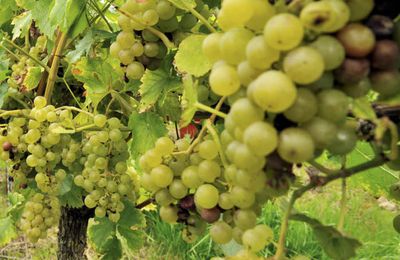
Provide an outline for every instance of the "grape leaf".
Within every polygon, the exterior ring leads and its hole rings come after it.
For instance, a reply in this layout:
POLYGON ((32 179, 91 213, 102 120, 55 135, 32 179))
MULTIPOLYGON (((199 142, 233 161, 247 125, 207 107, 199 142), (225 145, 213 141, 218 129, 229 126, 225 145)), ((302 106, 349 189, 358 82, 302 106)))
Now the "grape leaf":
POLYGON ((12 33, 13 35, 12 39, 14 40, 18 38, 22 35, 25 36, 29 29, 32 21, 32 16, 30 11, 26 11, 28 12, 24 12, 17 16, 13 19, 12 23, 14 26, 12 33))
POLYGON ((178 122, 181 116, 182 112, 180 100, 178 95, 174 93, 168 93, 164 98, 159 100, 156 107, 157 109, 157 113, 166 118, 167 118, 172 121, 177 122, 178 122))
POLYGON ((39 67, 30 67, 29 66, 28 71, 23 83, 25 87, 29 90, 35 89, 38 85, 41 79, 42 75, 42 69, 39 67))
POLYGON ((82 198, 83 196, 83 192, 82 188, 79 187, 74 184, 72 175, 67 175, 62 184, 61 183, 61 188, 63 192, 63 194, 59 196, 60 201, 62 205, 66 205, 74 208, 78 208, 83 206, 83 202, 82 198))
POLYGON ((321 246, 327 254, 327 255, 336 260, 346 260, 356 256, 356 249, 362 245, 358 240, 348 237, 347 237, 342 234, 332 226, 326 226, 321 223, 317 220, 302 214, 295 214, 290 217, 293 220, 304 222, 310 225, 313 230, 316 237, 321 246))
POLYGON ((202 45, 203 41, 206 37, 206 35, 191 35, 183 40, 180 45, 175 57, 175 62, 176 66, 180 72, 190 74, 194 76, 199 77, 205 75, 211 69, 212 65, 208 58, 204 54, 202 51, 202 45))
POLYGON ((184 127, 188 125, 192 120, 197 110, 196 106, 195 108, 195 104, 197 101, 197 84, 194 83, 192 77, 188 75, 187 75, 183 77, 183 87, 184 85, 183 100, 182 104, 184 110, 181 117, 181 121, 180 123, 181 127, 184 127))
POLYGON ((145 219, 143 215, 140 210, 136 209, 132 202, 128 200, 124 200, 123 202, 125 207, 121 214, 120 220, 118 221, 118 225, 121 226, 128 228, 135 227, 145 227, 146 224, 145 219))
POLYGON ((5 82, 4 82, 0 84, 0 107, 2 107, 4 103, 4 99, 7 97, 8 89, 8 84, 5 82))
POLYGON ((152 112, 145 112, 141 113, 135 112, 130 115, 128 126, 132 132, 132 139, 130 147, 130 152, 133 159, 137 159, 141 155, 153 147, 156 140, 160 137, 164 136, 167 132, 163 121, 160 116, 152 112))
MULTIPOLYGON (((9 60, 5 54, 1 49, 0 51, 0 82, 1 82, 6 79, 9 72, 9 60)), ((1 38, 1 34, 0 36, 1 38)))
POLYGON ((116 236, 113 236, 113 237, 107 240, 105 246, 104 245, 104 250, 99 253, 102 253, 103 254, 101 258, 101 260, 110 260, 121 259, 122 257, 122 249, 121 244, 119 240, 116 236))
POLYGON ((369 101, 367 97, 361 97, 363 98, 354 99, 352 106, 352 112, 357 118, 364 119, 373 120, 377 118, 377 117, 373 108, 372 105, 371 101, 369 101))
POLYGON ((127 252, 131 252, 135 251, 139 249, 143 246, 144 241, 143 239, 144 235, 143 231, 139 230, 133 230, 123 226, 118 226, 117 228, 117 232, 116 236, 119 240, 122 246, 123 250, 127 252))
POLYGON ((0 0, 0 7, 1 5, 0 12, 0 27, 7 22, 14 16, 17 9, 17 7, 15 1, 16 0, 0 0))
POLYGON ((159 98, 161 98, 167 94, 168 92, 181 90, 182 84, 180 80, 175 76, 170 75, 169 71, 163 68, 160 68, 154 71, 147 70, 141 80, 142 84, 140 87, 139 91, 141 95, 141 107, 145 109, 152 106, 157 102, 159 98))
POLYGON ((2 219, 0 219, 0 246, 2 246, 8 243, 13 239, 17 237, 17 234, 14 221, 12 220, 10 216, 7 217, 2 219))
POLYGON ((11 220, 17 221, 19 220, 23 212, 24 206, 25 197, 19 193, 15 192, 13 192, 8 194, 8 200, 11 205, 8 207, 7 214, 13 219, 11 220))
POLYGON ((184 10, 189 11, 191 9, 196 7, 196 2, 193 0, 167 0, 176 6, 177 7, 184 10))
POLYGON ((75 21, 75 20, 79 18, 82 12, 85 8, 85 1, 77 0, 55 0, 55 3, 49 14, 48 21, 51 24, 59 27, 62 32, 67 32, 71 28, 75 21))
POLYGON ((93 224, 89 226, 88 231, 88 237, 93 244, 93 245, 98 251, 103 252, 103 251, 107 246, 107 240, 111 238, 112 239, 115 235, 115 231, 116 225, 107 218, 103 217, 104 218, 95 218, 93 224))

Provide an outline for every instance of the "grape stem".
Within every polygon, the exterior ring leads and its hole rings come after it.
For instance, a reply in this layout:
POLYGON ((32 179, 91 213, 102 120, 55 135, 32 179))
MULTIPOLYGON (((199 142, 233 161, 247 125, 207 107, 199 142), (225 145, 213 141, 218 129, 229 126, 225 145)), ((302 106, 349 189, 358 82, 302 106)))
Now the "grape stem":
POLYGON ((55 111, 64 110, 76 111, 77 112, 83 113, 91 117, 93 117, 95 116, 91 113, 87 111, 71 106, 61 106, 63 107, 59 107, 55 109, 55 111))
POLYGON ((210 113, 218 116, 222 118, 226 118, 227 116, 228 115, 218 110, 211 107, 205 105, 199 102, 196 102, 194 105, 195 107, 199 109, 210 113))
POLYGON ((74 100, 81 109, 82 109, 82 105, 78 100, 74 94, 65 78, 66 77, 63 77, 63 81, 65 85, 69 91, 74 100))
POLYGON ((1 118, 6 117, 13 116, 11 117, 16 117, 20 116, 28 118, 31 118, 22 110, 11 110, 7 111, 3 110, 0 110, 0 116, 1 118))
MULTIPOLYGON (((45 64, 41 61, 31 55, 26 51, 22 48, 17 45, 12 41, 4 37, 3 40, 7 42, 7 43, 11 45, 18 50, 23 54, 32 60, 40 66, 43 67, 48 73, 50 70, 50 68, 45 64)), ((0 46, 4 47, 5 46, 1 45, 0 46)))
POLYGON ((0 44, 1 49, 2 48, 10 54, 14 60, 19 61, 20 59, 20 57, 18 56, 9 49, 2 44, 0 44))
POLYGON ((45 93, 44 95, 46 99, 48 104, 51 104, 51 98, 54 88, 57 77, 57 73, 59 68, 59 66, 61 59, 61 55, 63 51, 68 37, 67 38, 67 33, 65 33, 61 32, 60 39, 58 43, 55 47, 56 48, 53 61, 49 73, 46 86, 45 93))
POLYGON ((220 154, 221 161, 224 167, 225 168, 229 167, 223 151, 222 148, 222 146, 217 132, 210 121, 211 120, 207 120, 205 124, 206 127, 208 131, 211 135, 218 148, 219 156, 220 154))
POLYGON ((210 32, 215 33, 218 31, 208 22, 208 20, 193 8, 188 8, 191 13, 197 18, 207 27, 210 32))
MULTIPOLYGON (((168 38, 165 34, 151 26, 146 26, 147 31, 148 30, 159 38, 164 44, 168 49, 172 49, 176 47, 175 46, 168 38)), ((135 22, 143 25, 139 20, 127 12, 126 12, 118 7, 114 5, 113 5, 119 13, 120 13, 126 16, 135 22)))
POLYGON ((312 160, 308 162, 310 165, 314 167, 321 172, 331 175, 329 174, 335 174, 339 172, 341 170, 330 169, 325 167, 314 160, 312 160))
POLYGON ((340 232, 343 232, 344 225, 346 212, 347 196, 347 185, 346 178, 342 178, 341 192, 342 194, 340 202, 340 212, 339 219, 338 223, 337 228, 340 232))
POLYGON ((378 167, 382 165, 388 161, 388 158, 382 153, 377 153, 376 157, 369 161, 347 169, 342 169, 335 173, 329 175, 323 176, 319 176, 314 180, 308 184, 301 187, 297 189, 293 192, 291 197, 289 203, 288 207, 283 217, 282 222, 278 244, 277 250, 275 256, 275 260, 280 260, 284 258, 285 244, 286 236, 288 228, 288 224, 291 213, 295 203, 297 199, 301 197, 304 193, 317 187, 322 187, 326 185, 331 182, 341 178, 347 178, 364 171, 373 168, 378 167))
POLYGON ((146 200, 137 205, 136 206, 137 209, 142 209, 147 206, 153 203, 155 200, 154 198, 150 198, 146 200))
POLYGON ((89 0, 89 5, 90 3, 95 10, 99 16, 97 17, 101 17, 104 21, 111 32, 115 32, 114 31, 112 27, 109 22, 105 16, 103 12, 98 5, 97 1, 92 1, 94 0, 90 1, 89 0))

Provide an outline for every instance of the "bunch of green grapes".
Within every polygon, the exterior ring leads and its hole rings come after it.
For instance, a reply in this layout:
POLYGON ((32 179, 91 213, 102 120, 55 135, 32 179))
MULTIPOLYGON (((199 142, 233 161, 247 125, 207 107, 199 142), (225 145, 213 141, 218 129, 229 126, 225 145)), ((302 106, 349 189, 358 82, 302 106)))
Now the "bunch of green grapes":
POLYGON ((249 247, 254 250, 267 245, 272 240, 272 230, 264 225, 256 225, 256 212, 260 213, 261 205, 267 197, 262 195, 261 188, 265 187, 265 180, 255 174, 253 180, 249 178, 243 178, 247 186, 250 182, 260 188, 255 188, 260 192, 257 197, 257 202, 254 194, 248 195, 241 186, 230 187, 230 177, 233 171, 232 167, 223 168, 218 146, 213 139, 207 137, 200 143, 194 147, 193 152, 187 153, 191 143, 186 139, 179 139, 175 143, 167 137, 162 137, 156 141, 154 148, 146 152, 139 160, 139 164, 142 171, 141 184, 148 191, 154 193, 155 201, 160 207, 160 216, 162 220, 168 223, 180 222, 186 224, 181 234, 187 242, 194 242, 206 229, 207 223, 211 223, 210 234, 215 243, 224 244, 234 239, 239 243, 249 247))
MULTIPOLYGON (((27 77, 29 80, 30 74, 36 73, 34 72, 38 70, 40 71, 41 69, 33 60, 26 56, 22 56, 20 60, 16 63, 12 65, 11 70, 12 68, 12 73, 10 77, 7 82, 9 86, 15 89, 21 90, 25 90, 24 82, 27 77)), ((47 55, 47 48, 46 50, 47 38, 44 36, 39 36, 36 41, 36 45, 30 48, 29 53, 31 56, 39 60, 43 60, 47 55)))
MULTIPOLYGON (((145 68, 152 69, 157 69, 162 60, 166 55, 168 50, 161 40, 147 28, 153 27, 165 33, 177 33, 190 30, 198 23, 198 19, 191 14, 177 8, 167 0, 147 0, 143 1, 133 0, 129 0, 119 8, 124 12, 118 16, 118 24, 122 30, 118 35, 116 41, 110 47, 110 54, 114 57, 118 58, 126 70, 126 75, 128 79, 135 80, 139 79, 144 75, 145 68)), ((199 0, 196 9, 206 15, 208 10, 207 6, 199 0)))
POLYGON ((124 208, 123 200, 127 198, 134 202, 136 198, 135 189, 132 189, 135 185, 133 178, 134 173, 130 167, 128 171, 127 160, 129 158, 128 147, 126 141, 126 133, 120 130, 123 126, 118 118, 114 118, 107 119, 104 115, 99 114, 94 117, 94 124, 103 130, 88 132, 83 142, 82 149, 83 156, 81 161, 83 165, 83 169, 80 174, 75 176, 74 181, 76 185, 82 187, 88 194, 83 201, 88 208, 95 208, 95 216, 101 218, 107 215, 110 220, 114 222, 118 221, 120 217, 120 213, 124 208))
POLYGON ((46 238, 47 230, 57 225, 59 221, 60 215, 60 206, 57 197, 44 194, 40 193, 35 193, 26 203, 23 211, 22 216, 19 222, 19 227, 26 235, 29 241, 35 243, 41 238, 46 238))

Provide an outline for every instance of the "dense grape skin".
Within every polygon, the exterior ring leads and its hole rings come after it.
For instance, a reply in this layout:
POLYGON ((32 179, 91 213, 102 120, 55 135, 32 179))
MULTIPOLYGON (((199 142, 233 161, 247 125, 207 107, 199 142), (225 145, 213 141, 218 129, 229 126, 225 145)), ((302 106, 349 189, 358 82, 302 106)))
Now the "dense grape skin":
POLYGON ((310 47, 317 49, 320 54, 321 54, 324 61, 324 66, 325 70, 332 70, 338 68, 342 63, 345 58, 345 50, 344 48, 338 40, 334 37, 326 35, 325 35, 318 37, 315 41, 310 44, 310 47))
POLYGON ((259 0, 254 0, 251 2, 254 8, 254 12, 251 18, 246 23, 246 27, 247 27, 252 30, 258 32, 262 32, 266 23, 270 18, 274 16, 276 12, 274 7, 269 3, 267 1, 259 0))
POLYGON ((264 117, 264 115, 263 111, 252 103, 249 99, 245 98, 242 98, 238 100, 231 106, 230 115, 230 116, 235 126, 238 126, 244 129, 245 128, 253 122, 262 121, 264 117))
POLYGON ((243 26, 251 17, 255 10, 254 5, 243 0, 230 0, 222 2, 221 10, 218 16, 218 22, 220 27, 224 30, 229 30, 230 28, 239 27, 243 26))
POLYGON ((391 70, 387 71, 378 71, 374 73, 372 73, 371 77, 372 89, 377 92, 378 92, 381 99, 385 99, 390 97, 398 93, 399 93, 400 89, 400 73, 396 70, 391 70))
POLYGON ((178 219, 178 212, 177 208, 176 208, 172 206, 162 206, 160 209, 160 216, 162 220, 168 223, 172 223, 170 224, 176 223, 176 222, 178 219))
POLYGON ((244 142, 255 155, 260 156, 265 156, 269 154, 274 150, 275 150, 278 144, 278 136, 277 132, 273 126, 265 122, 256 122, 247 127, 244 133, 244 142))
POLYGON ((278 150, 279 155, 285 160, 292 163, 298 163, 310 160, 314 154, 315 145, 311 135, 307 131, 297 128, 287 128, 280 133, 280 137, 279 141, 278 150))
POLYGON ((246 47, 248 43, 254 36, 252 32, 246 29, 242 28, 234 28, 224 33, 220 40, 220 47, 221 55, 224 60, 230 64, 235 65, 239 64, 241 62, 246 59, 246 47))
POLYGON ((364 96, 370 91, 372 87, 370 79, 367 77, 354 84, 348 84, 341 87, 341 90, 349 96, 353 98, 358 98, 364 96))
POLYGON ((302 40, 304 35, 304 31, 303 26, 300 21, 296 16, 289 14, 279 14, 272 17, 266 24, 264 30, 264 37, 267 44, 273 48, 279 50, 286 51, 294 48, 299 45, 302 40))
POLYGON ((343 12, 338 12, 341 11, 333 7, 336 4, 326 0, 311 3, 305 6, 302 10, 300 14, 300 18, 304 26, 317 32, 333 32, 339 29, 346 23, 350 16, 348 8, 344 5, 339 6, 339 9, 342 9, 343 12))
POLYGON ((232 228, 226 223, 222 221, 220 221, 213 224, 210 229, 210 235, 213 241, 219 244, 225 244, 229 242, 232 238, 232 228))
POLYGON ((196 205, 202 208, 209 209, 214 207, 218 204, 219 194, 218 190, 212 185, 208 184, 202 184, 197 190, 194 197, 196 205))
POLYGON ((350 21, 359 21, 367 17, 371 12, 374 6, 374 1, 372 0, 347 0, 346 3, 349 6, 350 10, 350 21))
POLYGON ((324 62, 323 58, 320 53, 316 50, 310 47, 300 47, 288 53, 284 59, 283 64, 283 68, 287 75, 295 82, 301 84, 308 84, 313 82, 320 78, 324 70, 324 62))
POLYGON ((257 36, 252 39, 248 42, 246 49, 246 58, 250 65, 256 69, 263 70, 267 69, 275 62, 279 60, 280 56, 280 52, 268 46, 265 41, 263 36, 257 36))
POLYGON ((222 96, 227 96, 232 94, 239 90, 240 86, 240 80, 235 68, 227 64, 222 64, 218 66, 214 66, 211 72, 209 79, 211 90, 216 94, 222 96))
POLYGON ((370 64, 369 60, 365 59, 354 59, 346 58, 342 64, 335 72, 335 79, 339 82, 343 84, 353 84, 358 82, 364 78, 367 77, 370 71, 370 64))
POLYGON ((222 33, 212 33, 207 36, 203 41, 202 46, 202 50, 206 57, 212 62, 214 62, 222 58, 222 56, 220 48, 220 42, 223 35, 222 33))
POLYGON ((349 153, 355 148, 357 141, 357 137, 353 129, 348 128, 344 127, 340 127, 342 128, 339 128, 333 140, 330 145, 328 145, 327 149, 333 154, 344 155, 349 153))
POLYGON ((353 23, 348 25, 339 31, 337 38, 342 44, 345 50, 347 55, 357 58, 362 58, 368 55, 373 49, 375 45, 375 37, 372 31, 367 27, 361 24, 357 23, 353 23))
POLYGON ((299 88, 297 92, 297 97, 295 103, 288 109, 284 113, 285 117, 294 122, 303 123, 308 121, 316 115, 318 110, 317 98, 311 91, 305 88, 299 88))
POLYGON ((295 101, 297 94, 297 90, 291 79, 286 75, 279 71, 271 70, 261 74, 249 87, 248 93, 248 97, 252 100, 259 106, 263 109, 269 112, 277 113, 282 112, 290 107, 295 101))
POLYGON ((329 90, 324 90, 320 92, 317 96, 319 109, 318 116, 330 121, 337 123, 343 121, 347 115, 349 107, 349 101, 347 96, 341 91, 334 89, 327 89, 329 90))
POLYGON ((254 80, 262 73, 262 70, 259 70, 254 68, 250 65, 248 61, 242 61, 237 67, 237 71, 241 85, 247 86, 254 80))
POLYGON ((399 47, 396 42, 395 42, 391 40, 381 40, 376 42, 375 48, 372 53, 372 67, 376 69, 385 70, 394 69, 397 65, 399 61, 400 57, 400 51, 399 47))
POLYGON ((318 117, 314 117, 313 119, 301 126, 309 132, 313 139, 316 148, 323 149, 325 148, 332 143, 335 138, 337 134, 337 128, 335 124, 327 120, 318 117))

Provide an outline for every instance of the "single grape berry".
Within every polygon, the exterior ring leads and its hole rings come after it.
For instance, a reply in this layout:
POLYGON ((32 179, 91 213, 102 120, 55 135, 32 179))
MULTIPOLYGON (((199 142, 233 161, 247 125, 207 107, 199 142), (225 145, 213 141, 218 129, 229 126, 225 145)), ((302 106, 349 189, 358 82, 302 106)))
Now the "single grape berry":
POLYGON ((4 151, 10 151, 13 147, 13 146, 10 142, 6 141, 7 142, 4 142, 2 146, 4 151))

